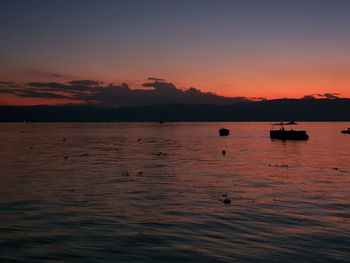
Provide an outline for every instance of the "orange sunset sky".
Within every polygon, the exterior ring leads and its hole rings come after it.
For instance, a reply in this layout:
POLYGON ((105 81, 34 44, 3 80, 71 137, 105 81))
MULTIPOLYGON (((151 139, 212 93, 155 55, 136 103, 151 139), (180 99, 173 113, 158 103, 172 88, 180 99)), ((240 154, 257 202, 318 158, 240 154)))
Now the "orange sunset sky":
POLYGON ((0 47, 0 73, 1 89, 7 89, 0 93, 0 105, 70 103, 65 99, 21 97, 10 92, 14 84, 21 85, 31 82, 53 82, 64 83, 74 80, 94 80, 109 84, 127 82, 132 89, 139 89, 149 77, 162 78, 182 89, 194 87, 202 91, 230 97, 298 98, 311 94, 326 93, 335 93, 342 97, 350 97, 350 16, 350 2, 338 0, 334 1, 252 1, 208 1, 173 1, 163 0, 143 1, 130 0, 122 1, 1 1, 0 8, 4 14, 0 18, 0 29, 3 35, 0 47), (5 83, 12 83, 11 88, 5 83))

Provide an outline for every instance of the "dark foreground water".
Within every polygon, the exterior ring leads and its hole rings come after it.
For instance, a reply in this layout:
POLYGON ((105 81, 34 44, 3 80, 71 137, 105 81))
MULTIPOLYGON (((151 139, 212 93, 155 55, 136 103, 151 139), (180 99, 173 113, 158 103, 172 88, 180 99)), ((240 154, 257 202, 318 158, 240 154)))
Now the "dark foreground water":
POLYGON ((350 127, 350 123, 303 123, 299 128, 307 129, 311 140, 304 142, 292 142, 270 141, 268 134, 270 127, 269 123, 95 123, 77 124, 0 124, 0 262, 14 261, 125 262, 350 262, 350 135, 340 134, 341 129, 350 127), (230 137, 218 137, 217 132, 221 126, 230 128, 232 133, 230 137), (222 203, 224 193, 231 201, 230 206, 222 203), (226 155, 222 155, 222 150, 226 150, 226 155))

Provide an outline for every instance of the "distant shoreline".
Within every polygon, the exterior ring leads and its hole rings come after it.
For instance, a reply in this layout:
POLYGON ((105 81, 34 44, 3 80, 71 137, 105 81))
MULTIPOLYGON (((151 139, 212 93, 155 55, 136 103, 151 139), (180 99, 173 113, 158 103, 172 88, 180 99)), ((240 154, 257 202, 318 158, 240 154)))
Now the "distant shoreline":
POLYGON ((281 99, 253 102, 239 102, 228 105, 203 105, 181 104, 173 104, 110 108, 100 108, 95 106, 81 105, 53 106, 0 106, 0 122, 264 122, 287 121, 291 120, 302 122, 343 122, 350 121, 350 99, 310 99, 306 100, 296 99, 281 99))
MULTIPOLYGON (((25 121, 27 122, 19 121, 0 121, 0 125, 3 124, 35 124, 35 123, 39 124, 43 124, 47 123, 48 124, 52 123, 63 124, 86 123, 113 123, 117 124, 128 123, 152 123, 161 125, 163 125, 158 122, 154 121, 25 121)), ((266 121, 168 121, 163 123, 163 124, 182 123, 267 123, 280 122, 284 120, 268 120, 266 121)), ((350 121, 350 120, 334 121, 335 120, 329 121, 326 120, 322 121, 315 121, 310 120, 306 121, 296 121, 299 123, 349 123, 350 121)))

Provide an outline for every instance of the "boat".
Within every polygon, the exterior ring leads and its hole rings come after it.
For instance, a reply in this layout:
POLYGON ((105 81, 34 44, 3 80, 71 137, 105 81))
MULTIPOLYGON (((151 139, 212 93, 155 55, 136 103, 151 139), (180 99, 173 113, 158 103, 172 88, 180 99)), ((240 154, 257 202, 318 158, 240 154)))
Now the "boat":
POLYGON ((219 128, 219 135, 222 136, 228 136, 230 134, 230 130, 225 128, 221 128, 220 130, 219 128))
POLYGON ((270 131, 270 137, 271 139, 288 140, 308 140, 309 136, 306 131, 302 130, 295 130, 293 129, 293 125, 299 125, 295 122, 294 121, 290 122, 283 122, 272 124, 272 126, 278 126, 281 128, 277 129, 273 129, 273 127, 270 131), (286 131, 285 126, 291 126, 291 129, 287 130, 286 131))
POLYGON ((341 133, 346 134, 350 134, 350 128, 345 129, 347 130, 342 130, 341 133))

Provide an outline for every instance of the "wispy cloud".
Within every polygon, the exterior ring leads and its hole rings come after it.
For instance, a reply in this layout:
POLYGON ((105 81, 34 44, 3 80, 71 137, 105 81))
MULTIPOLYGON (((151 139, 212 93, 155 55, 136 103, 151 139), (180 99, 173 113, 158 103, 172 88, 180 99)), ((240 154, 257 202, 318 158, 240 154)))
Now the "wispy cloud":
POLYGON ((96 86, 104 83, 101 82, 92 80, 77 80, 73 81, 67 82, 72 85, 88 86, 96 86))

